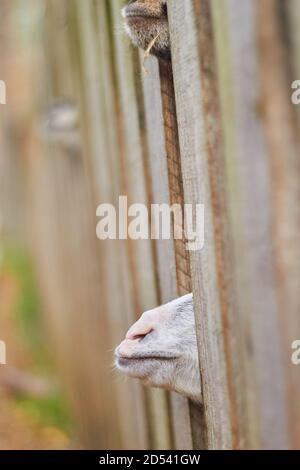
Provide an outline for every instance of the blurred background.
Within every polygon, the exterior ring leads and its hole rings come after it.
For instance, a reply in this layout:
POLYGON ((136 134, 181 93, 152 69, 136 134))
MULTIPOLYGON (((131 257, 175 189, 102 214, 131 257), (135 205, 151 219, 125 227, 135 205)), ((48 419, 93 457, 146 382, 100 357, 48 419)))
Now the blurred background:
POLYGON ((0 339, 6 343, 7 365, 0 367, 0 383, 1 416, 0 421, 0 449, 23 449, 66 448, 75 446, 72 415, 64 387, 58 376, 55 360, 58 352, 51 348, 45 319, 48 306, 43 301, 35 263, 40 247, 35 243, 34 200, 38 196, 33 186, 34 172, 43 152, 39 138, 39 117, 42 107, 51 96, 45 54, 45 15, 46 3, 42 1, 3 1, 0 5, 0 49, 0 75, 6 86, 6 104, 1 105, 0 116, 0 254, 0 339))
MULTIPOLYGON (((90 2, 34 0, 0 0, 0 75, 6 86, 6 104, 0 107, 0 337, 6 343, 7 365, 0 368, 0 449, 121 448, 147 445, 144 431, 134 430, 136 417, 126 424, 126 416, 143 403, 142 390, 134 391, 135 386, 124 386, 124 397, 131 395, 126 409, 120 411, 123 399, 116 399, 117 389, 123 386, 113 371, 113 348, 120 341, 131 319, 113 318, 116 327, 111 333, 107 318, 110 303, 115 303, 110 312, 134 310, 131 305, 125 306, 119 287, 122 268, 106 266, 108 257, 122 263, 114 245, 105 248, 105 255, 96 236, 96 207, 101 202, 111 202, 115 191, 111 179, 111 168, 106 168, 108 147, 119 144, 110 123, 102 125, 104 110, 111 106, 103 88, 108 85, 100 75, 103 60, 107 61, 107 74, 111 74, 110 94, 114 93, 114 79, 111 67, 110 38, 122 34, 121 2, 115 2, 114 11, 110 2, 90 2), (80 108, 83 117, 84 126, 79 122, 80 108), (106 293, 112 275, 115 279, 106 293), (122 429, 121 418, 126 429, 122 429)), ((114 118, 116 111, 108 110, 114 118)))
MULTIPOLYGON (((41 0, 0 0, 0 76, 6 87, 6 103, 0 106, 0 217, 1 222, 0 339, 6 343, 6 365, 0 368, 1 414, 0 423, 0 449, 134 448, 170 448, 172 436, 168 395, 159 391, 145 390, 137 383, 120 376, 114 371, 113 352, 134 320, 144 311, 160 303, 154 249, 151 241, 112 241, 101 243, 96 236, 96 209, 100 203, 113 203, 117 209, 119 195, 128 195, 132 202, 149 204, 150 192, 146 166, 145 125, 142 116, 142 59, 125 34, 121 16, 123 1, 41 0)), ((155 85, 159 83, 157 65, 153 59, 155 85)), ((177 296, 174 290, 168 298, 177 296)))
POLYGON ((0 0, 0 80, 6 84, 6 104, 0 104, 0 340, 6 343, 7 365, 0 365, 0 449, 46 449, 299 448, 300 438, 299 370, 291 362, 291 342, 300 338, 299 305, 300 278, 299 155, 299 108, 291 103, 291 82, 300 78, 299 44, 300 0, 189 0, 169 2, 177 112, 170 69, 164 70, 153 57, 145 62, 143 53, 132 47, 124 32, 121 15, 122 0, 0 0), (113 351, 132 322, 143 312, 193 289, 195 294, 197 327, 205 407, 196 407, 183 398, 157 390, 146 390, 133 380, 128 380, 114 372, 113 351), (206 203, 206 240, 203 252, 190 254, 171 241, 127 240, 100 242, 96 236, 96 208, 101 202, 118 205, 119 195, 127 195, 130 203, 170 202, 206 203))

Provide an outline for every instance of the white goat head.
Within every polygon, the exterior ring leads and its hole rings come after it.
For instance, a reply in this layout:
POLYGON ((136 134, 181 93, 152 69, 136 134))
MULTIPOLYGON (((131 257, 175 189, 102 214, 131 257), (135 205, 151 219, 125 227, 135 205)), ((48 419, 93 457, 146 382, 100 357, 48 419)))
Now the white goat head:
POLYGON ((128 375, 141 380, 143 384, 175 391, 190 398, 195 401, 201 402, 201 391, 199 367, 192 294, 188 294, 169 303, 144 313, 141 317, 129 330, 124 341, 115 349, 115 360, 117 368, 128 375))

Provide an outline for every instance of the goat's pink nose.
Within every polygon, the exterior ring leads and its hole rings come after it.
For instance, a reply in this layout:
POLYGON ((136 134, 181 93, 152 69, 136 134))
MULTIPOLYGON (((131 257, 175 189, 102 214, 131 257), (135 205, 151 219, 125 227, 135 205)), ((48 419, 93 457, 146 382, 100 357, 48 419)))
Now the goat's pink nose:
POLYGON ((126 338, 119 346, 117 349, 117 353, 123 357, 129 358, 133 356, 139 343, 140 339, 144 337, 151 332, 153 328, 152 326, 153 324, 147 319, 142 318, 134 324, 127 333, 126 338))
POLYGON ((153 329, 153 324, 150 322, 142 319, 138 321, 128 330, 126 337, 127 340, 134 340, 142 338, 149 334, 153 329))

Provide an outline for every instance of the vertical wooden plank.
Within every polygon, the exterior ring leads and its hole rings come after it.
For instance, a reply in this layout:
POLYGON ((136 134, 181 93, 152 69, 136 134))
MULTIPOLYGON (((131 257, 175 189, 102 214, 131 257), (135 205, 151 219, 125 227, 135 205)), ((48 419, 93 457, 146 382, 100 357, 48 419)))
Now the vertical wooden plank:
POLYGON ((291 361, 291 343, 300 337, 299 306, 300 275, 299 268, 300 244, 300 214, 299 209, 300 191, 299 176, 300 172, 299 159, 299 107, 291 103, 291 85, 294 80, 299 79, 299 52, 297 48, 299 41, 299 3, 265 0, 256 3, 257 9, 257 22, 260 65, 259 69, 262 85, 261 103, 262 107, 262 121, 264 128, 269 159, 269 167, 271 183, 272 224, 275 278, 277 293, 280 336, 282 349, 281 361, 283 369, 283 380, 287 388, 285 412, 288 428, 283 440, 284 447, 299 448, 300 442, 300 408, 297 392, 300 382, 299 370, 291 361), (268 22, 263 21, 268 14, 268 22))
POLYGON ((196 2, 197 17, 194 8, 194 3, 190 0, 183 2, 169 2, 169 17, 172 45, 173 67, 182 162, 185 202, 195 205, 200 203, 205 205, 205 248, 201 251, 191 252, 191 264, 201 371, 205 416, 207 428, 207 444, 209 449, 228 449, 239 446, 239 438, 237 424, 236 384, 233 379, 239 380, 239 374, 235 375, 237 368, 233 353, 232 344, 237 338, 228 286, 230 280, 226 273, 227 255, 223 240, 226 216, 223 210, 222 165, 222 156, 219 152, 220 148, 218 110, 210 92, 214 89, 213 50, 209 41, 199 43, 199 22, 210 31, 205 22, 209 22, 209 5, 205 2, 196 2), (199 52, 205 54, 204 65, 200 63, 199 52))
POLYGON ((245 364, 247 368, 248 416, 251 430, 250 445, 262 448, 286 448, 287 442, 286 401, 284 372, 282 368, 280 332, 278 320, 279 310, 276 289, 276 275, 272 250, 273 240, 272 218, 274 209, 271 194, 272 177, 269 166, 265 132, 262 126, 258 103, 262 99, 259 76, 259 59, 257 49, 255 6, 252 2, 244 2, 238 6, 232 1, 222 3, 214 2, 214 14, 219 64, 220 79, 230 87, 220 86, 223 110, 227 170, 230 178, 228 186, 229 192, 233 232, 236 249, 236 281, 243 279, 238 291, 239 309, 247 346, 245 364), (252 379, 253 374, 256 378, 255 384, 252 379))
MULTIPOLYGON (((168 176, 167 153, 165 141, 163 110, 160 86, 160 80, 158 60, 153 57, 146 62, 147 73, 143 73, 143 83, 148 152, 149 156, 149 163, 152 187, 152 203, 157 204, 170 204, 169 181, 168 176)), ((157 265, 160 293, 160 303, 165 303, 177 297, 178 293, 176 269, 176 260, 173 240, 157 240, 155 244, 157 261, 157 265)), ((176 394, 170 394, 174 441, 176 449, 193 449, 193 444, 191 429, 190 410, 188 400, 176 394)))
MULTIPOLYGON (((97 203, 108 203, 118 207, 118 199, 121 192, 121 168, 118 160, 119 152, 114 142, 118 143, 118 127, 115 115, 116 111, 114 83, 112 73, 111 55, 106 51, 112 47, 108 43, 110 39, 108 21, 109 17, 106 3, 96 4, 77 1, 81 43, 83 113, 87 138, 90 144, 89 153, 91 171, 94 179, 95 199, 97 203)), ((131 286, 128 280, 130 273, 124 243, 117 241, 106 240, 97 242, 102 246, 102 257, 101 264, 106 267, 102 282, 106 294, 107 310, 106 315, 110 324, 112 346, 119 343, 129 322, 133 322, 133 305, 130 296, 131 286)), ((117 405, 122 437, 122 448, 129 449, 134 447, 141 449, 147 447, 144 403, 140 388, 134 381, 121 382, 115 378, 115 385, 118 398, 117 405)))
MULTIPOLYGON (((147 72, 142 74, 142 79, 144 95, 147 144, 149 159, 149 165, 151 177, 152 195, 152 202, 155 204, 170 204, 168 177, 163 119, 158 60, 153 57, 148 59, 146 66, 147 72)), ((156 240, 155 246, 157 254, 158 272, 160 288, 161 302, 165 303, 173 299, 177 296, 176 272, 174 249, 174 245, 172 240, 156 240)))
MULTIPOLYGON (((185 201, 183 185, 183 179, 178 129, 177 115, 173 76, 173 71, 171 63, 159 61, 163 118, 167 163, 169 187, 170 201, 171 206, 176 205, 181 206, 183 215, 185 201)), ((177 290, 179 296, 184 295, 192 291, 190 256, 186 248, 186 244, 185 233, 182 233, 182 238, 178 239, 174 236, 174 248, 177 290)), ((200 409, 195 408, 192 402, 185 402, 185 406, 189 407, 190 420, 189 418, 190 430, 189 434, 192 441, 192 448, 202 448, 205 446, 206 432, 202 422, 203 416, 200 409), (192 412, 195 419, 191 419, 192 412)), ((173 231, 175 235, 175 225, 173 231)), ((187 409, 185 414, 187 417, 187 409)))
MULTIPOLYGON (((56 145, 51 145, 36 152, 39 157, 33 161, 30 174, 35 214, 36 243, 35 250, 38 269, 47 314, 45 318, 53 353, 58 365, 62 382, 65 386, 69 401, 74 411, 79 441, 84 448, 120 448, 119 419, 116 403, 116 391, 104 377, 109 377, 111 365, 111 333, 106 313, 108 308, 103 281, 105 277, 101 263, 102 256, 95 234, 95 209, 92 191, 92 181, 87 170, 85 153, 72 154, 56 145)), ((56 41, 45 41, 46 45, 45 51, 51 50, 53 54, 45 54, 44 84, 49 84, 48 96, 59 97, 67 92, 70 97, 76 99, 76 78, 77 70, 71 60, 72 45, 68 12, 68 2, 50 1, 48 13, 49 28, 53 25, 52 32, 59 28, 59 37, 65 46, 61 49, 56 41), (52 68, 51 59, 54 55, 57 68, 52 82, 52 68)))
MULTIPOLYGON (((298 105, 288 112, 293 114, 292 122, 290 121, 290 130, 294 129, 293 137, 295 148, 293 154, 293 158, 289 158, 287 166, 285 170, 286 178, 286 189, 292 202, 289 211, 290 231, 287 238, 286 234, 282 234, 282 240, 284 240, 280 254, 282 267, 279 285, 284 288, 284 296, 282 295, 281 305, 283 306, 288 302, 288 332, 286 336, 286 344, 289 349, 291 342, 300 337, 299 305, 300 299, 298 294, 300 289, 300 284, 299 262, 298 264, 300 246, 299 237, 300 232, 299 225, 299 143, 300 109, 298 105), (283 283, 280 282, 284 279, 283 283)), ((287 9, 286 16, 287 25, 290 32, 290 63, 292 64, 288 81, 288 85, 296 79, 300 78, 300 60, 299 56, 300 36, 299 32, 300 18, 300 11, 298 2, 292 0, 284 7, 287 9)), ((290 447, 296 449, 300 447, 300 404, 295 391, 299 389, 300 374, 296 365, 291 366, 289 362, 289 393, 288 397, 290 408, 289 412, 290 432, 291 438, 290 447)), ((285 152, 281 152, 281 160, 285 160, 285 152)), ((286 311, 284 306, 281 312, 286 311)), ((281 223, 279 228, 284 228, 281 223)))
MULTIPOLYGON (((144 132, 144 113, 141 83, 137 76, 138 70, 138 52, 133 53, 133 49, 129 45, 129 41, 125 36, 115 35, 115 51, 118 91, 121 105, 122 129, 124 133, 125 159, 128 194, 128 203, 142 203, 149 207, 150 193, 150 183, 148 175, 147 154, 144 132)), ((132 265, 132 273, 134 281, 134 296, 136 313, 139 314, 143 311, 158 305, 157 281, 155 272, 154 253, 151 241, 147 240, 129 241, 132 265)), ((169 423, 168 416, 167 398, 165 392, 158 390, 147 390, 146 393, 148 398, 151 429, 151 447, 162 449, 170 447, 169 423)), ((115 26, 121 22, 121 8, 124 3, 119 0, 113 0, 112 5, 112 11, 115 26)))
MULTIPOLYGON (((177 116, 174 87, 172 66, 169 62, 159 61, 160 71, 161 93, 163 120, 167 161, 170 201, 171 206, 176 204, 182 207, 183 211, 184 203, 183 184, 178 131, 177 116)), ((185 248, 186 241, 184 233, 182 239, 174 239, 174 248, 176 272, 178 295, 184 295, 191 292, 191 279, 189 254, 185 248)))
POLYGON ((28 75, 23 55, 24 51, 17 55, 18 44, 12 33, 12 11, 10 2, 5 0, 1 3, 0 10, 0 35, 0 54, 1 58, 0 71, 0 80, 4 82, 5 86, 6 104, 0 103, 0 144, 1 148, 0 157, 0 231, 1 237, 12 242, 16 240, 23 243, 23 228, 26 222, 26 201, 24 183, 24 172, 23 161, 18 154, 18 146, 22 144, 23 136, 18 128, 19 123, 24 117, 24 109, 26 109, 26 97, 20 93, 20 74, 15 72, 23 69, 25 86, 27 86, 28 75))

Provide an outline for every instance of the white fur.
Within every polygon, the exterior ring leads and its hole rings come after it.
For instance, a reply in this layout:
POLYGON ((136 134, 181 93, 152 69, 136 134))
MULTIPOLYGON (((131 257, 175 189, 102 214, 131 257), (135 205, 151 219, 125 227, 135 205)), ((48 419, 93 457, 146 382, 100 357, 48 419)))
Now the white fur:
POLYGON ((182 394, 196 401, 201 401, 201 391, 199 367, 192 294, 188 294, 169 303, 144 313, 141 317, 129 330, 124 341, 115 349, 116 365, 118 369, 132 377, 138 378, 146 385, 172 390, 182 394))

